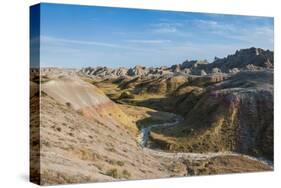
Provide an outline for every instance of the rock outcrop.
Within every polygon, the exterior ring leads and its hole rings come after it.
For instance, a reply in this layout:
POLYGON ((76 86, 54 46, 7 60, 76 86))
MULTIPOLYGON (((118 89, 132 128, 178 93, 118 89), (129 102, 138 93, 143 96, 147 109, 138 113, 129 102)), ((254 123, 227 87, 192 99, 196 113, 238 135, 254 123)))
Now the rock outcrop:
POLYGON ((141 65, 136 65, 134 68, 130 68, 127 73, 129 76, 142 76, 147 74, 148 73, 148 69, 145 67, 139 66, 141 65))
POLYGON ((118 68, 114 69, 105 67, 97 67, 93 68, 89 67, 87 68, 83 68, 80 72, 89 76, 100 77, 103 79, 110 78, 115 78, 119 76, 123 76, 136 77, 140 76, 145 77, 159 77, 165 75, 176 75, 180 73, 186 75, 196 75, 203 76, 208 74, 225 73, 236 73, 242 70, 253 70, 272 69, 274 66, 273 52, 268 50, 264 50, 260 48, 255 48, 254 47, 247 49, 242 49, 235 52, 235 54, 222 58, 215 57, 213 62, 211 64, 206 60, 197 60, 185 61, 181 64, 176 64, 169 67, 161 66, 163 67, 149 67, 149 68, 138 65, 132 68, 118 68))
POLYGON ((241 69, 245 69, 247 65, 253 65, 257 67, 266 68, 273 68, 274 65, 273 52, 268 50, 264 50, 260 48, 256 48, 252 47, 253 48, 239 50, 235 52, 235 54, 227 56, 227 57, 221 59, 217 58, 212 64, 212 67, 216 66, 217 67, 218 67, 225 72, 230 69, 236 68, 241 69))

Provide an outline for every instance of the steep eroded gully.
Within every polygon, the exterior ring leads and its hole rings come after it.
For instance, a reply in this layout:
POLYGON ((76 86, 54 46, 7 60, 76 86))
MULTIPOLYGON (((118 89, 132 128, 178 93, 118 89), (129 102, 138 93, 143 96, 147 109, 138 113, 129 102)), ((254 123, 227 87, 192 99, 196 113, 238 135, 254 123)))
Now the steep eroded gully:
MULTIPOLYGON (((159 113, 164 113, 166 114, 164 123, 151 124, 147 125, 146 124, 142 126, 137 137, 137 141, 140 146, 144 152, 157 158, 164 158, 168 159, 172 161, 177 161, 181 159, 186 160, 196 161, 207 160, 212 159, 218 157, 240 157, 259 162, 267 166, 271 169, 273 169, 273 165, 271 161, 267 161, 262 159, 242 154, 229 151, 217 152, 193 153, 195 152, 171 152, 159 149, 154 148, 150 148, 149 143, 150 132, 152 128, 160 127, 165 128, 163 127, 181 126, 181 122, 184 121, 184 118, 178 115, 173 113, 157 111, 159 113)), ((107 94, 108 97, 115 102, 123 105, 127 105, 133 107, 143 107, 147 109, 151 109, 151 111, 155 111, 147 106, 135 105, 125 100, 119 99, 114 98, 114 95, 108 94, 109 89, 101 84, 95 85, 107 94)), ((157 113, 153 113, 149 114, 152 116, 156 115, 156 118, 150 117, 152 119, 157 119, 157 113)), ((115 91, 115 96, 119 96, 119 90, 115 91)), ((109 94, 117 88, 108 87, 111 88, 109 94)), ((138 114, 141 111, 137 110, 138 114)), ((137 116, 135 113, 133 116, 137 116)))
POLYGON ((178 115, 171 113, 170 114, 171 116, 173 121, 164 123, 156 124, 148 126, 143 126, 141 129, 137 139, 139 144, 143 148, 144 152, 146 152, 152 155, 159 157, 163 157, 175 160, 181 159, 198 160, 203 160, 210 159, 214 157, 231 156, 239 156, 247 158, 251 160, 258 161, 266 165, 270 166, 271 169, 273 169, 273 165, 271 161, 266 161, 268 160, 261 159, 246 155, 228 151, 222 152, 208 152, 204 153, 182 152, 169 152, 162 150, 149 148, 149 144, 148 144, 151 128, 162 127, 167 127, 176 126, 181 122, 185 119, 184 118, 178 115))

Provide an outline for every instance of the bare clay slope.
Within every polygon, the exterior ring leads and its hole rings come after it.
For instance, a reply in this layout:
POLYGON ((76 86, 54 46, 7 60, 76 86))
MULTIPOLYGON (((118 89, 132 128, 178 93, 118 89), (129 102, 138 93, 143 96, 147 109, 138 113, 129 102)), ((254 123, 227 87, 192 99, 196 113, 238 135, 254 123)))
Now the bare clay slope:
POLYGON ((95 87, 76 78, 72 78, 63 76, 50 79, 50 80, 42 85, 41 104, 41 184, 50 184, 73 183, 95 181, 105 181, 117 179, 140 179, 147 178, 166 177, 169 173, 165 170, 157 159, 149 155, 144 153, 135 140, 135 129, 133 124, 123 111, 104 95, 95 87))
POLYGON ((97 88, 91 84, 83 81, 75 75, 69 76, 59 76, 47 82, 42 85, 42 90, 54 99, 60 103, 65 105, 79 112, 85 116, 89 118, 94 118, 101 121, 117 124, 121 124, 129 128, 133 131, 135 130, 131 120, 125 115, 123 111, 119 109, 116 105, 97 88))

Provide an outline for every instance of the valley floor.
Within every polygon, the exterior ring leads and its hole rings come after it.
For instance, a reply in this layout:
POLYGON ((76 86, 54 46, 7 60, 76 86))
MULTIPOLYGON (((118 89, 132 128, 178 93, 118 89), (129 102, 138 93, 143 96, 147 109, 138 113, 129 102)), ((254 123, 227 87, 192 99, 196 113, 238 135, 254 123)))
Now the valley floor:
MULTIPOLYGON (((149 140, 151 128, 162 127, 162 128, 174 126, 181 126, 181 123, 184 119, 180 116, 172 113, 152 110, 146 107, 140 107, 128 105, 121 105, 123 110, 129 112, 128 115, 135 117, 135 121, 143 121, 144 117, 147 117, 147 112, 155 112, 150 114, 150 122, 143 123, 140 128, 140 132, 138 138, 139 144, 143 147, 143 151, 157 157, 167 158, 176 161, 180 160, 201 161, 207 161, 215 159, 224 159, 222 158, 230 159, 234 159, 236 158, 242 161, 245 160, 252 164, 261 163, 257 166, 260 166, 264 170, 273 170, 273 165, 271 161, 263 159, 259 159, 251 156, 228 151, 222 152, 207 152, 203 153, 187 152, 172 152, 162 150, 158 148, 150 148, 149 144, 150 140, 149 140), (153 124, 153 122, 158 122, 157 124, 153 124)), ((236 169, 241 169, 246 170, 240 167, 236 169)), ((257 170, 255 167, 253 171, 257 170)))
POLYGON ((160 128, 164 129, 168 127, 177 126, 182 126, 183 118, 179 115, 167 112, 157 110, 147 107, 150 105, 141 106, 142 102, 152 99, 166 98, 164 95, 139 95, 134 97, 134 99, 122 99, 118 98, 122 92, 116 85, 109 82, 100 82, 94 84, 107 94, 110 98, 118 103, 123 111, 124 111, 138 124, 139 132, 138 141, 144 152, 149 154, 158 158, 164 158, 164 160, 170 160, 175 162, 179 162, 185 165, 188 170, 189 168, 189 175, 196 175, 211 174, 226 173, 243 172, 262 171, 273 170, 273 166, 271 161, 263 159, 228 151, 220 152, 207 152, 203 153, 189 152, 166 151, 161 148, 161 143, 153 142, 153 137, 161 137, 162 140, 169 139, 170 143, 172 141, 176 142, 176 139, 172 137, 169 138, 163 135, 155 133, 151 133, 151 129, 156 128, 160 128))

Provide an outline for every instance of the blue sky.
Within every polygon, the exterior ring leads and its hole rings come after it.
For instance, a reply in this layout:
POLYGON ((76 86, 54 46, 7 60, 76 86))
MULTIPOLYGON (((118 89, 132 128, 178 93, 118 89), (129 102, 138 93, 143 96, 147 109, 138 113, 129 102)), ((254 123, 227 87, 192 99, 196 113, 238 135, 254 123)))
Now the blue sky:
POLYGON ((160 66, 164 65, 169 66, 175 64, 181 63, 185 60, 200 59, 206 59, 211 62, 215 56, 222 57, 234 53, 237 49, 248 48, 253 46, 273 50, 273 18, 264 17, 241 16, 180 12, 150 10, 115 8, 89 6, 50 4, 41 4, 41 66, 46 67, 54 66, 59 67, 77 68, 89 66, 132 67, 138 64, 145 66, 160 66))

